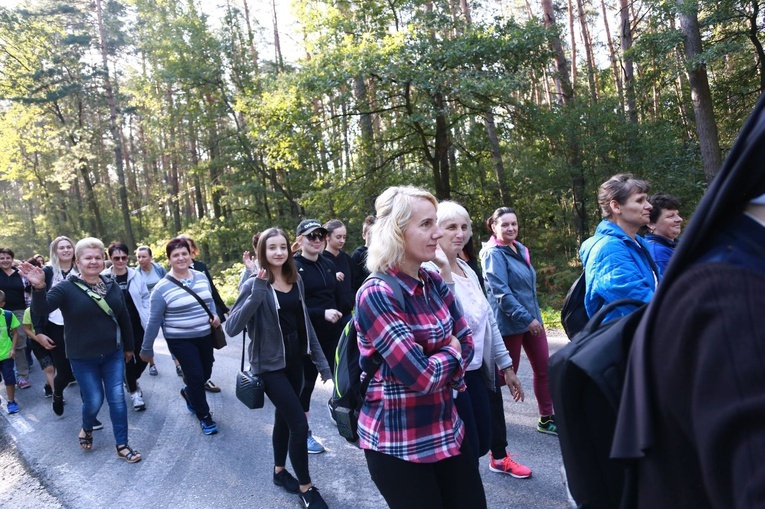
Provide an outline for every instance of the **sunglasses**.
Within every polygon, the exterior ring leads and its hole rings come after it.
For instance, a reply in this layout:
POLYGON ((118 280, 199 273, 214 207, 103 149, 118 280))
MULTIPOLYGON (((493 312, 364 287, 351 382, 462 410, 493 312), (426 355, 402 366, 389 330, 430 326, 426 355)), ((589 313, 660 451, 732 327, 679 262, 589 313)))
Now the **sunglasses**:
POLYGON ((112 256, 111 259, 115 261, 124 261, 128 260, 128 256, 112 256))
POLYGON ((325 236, 323 233, 319 232, 312 232, 306 235, 306 237, 311 241, 319 240, 323 240, 325 236))

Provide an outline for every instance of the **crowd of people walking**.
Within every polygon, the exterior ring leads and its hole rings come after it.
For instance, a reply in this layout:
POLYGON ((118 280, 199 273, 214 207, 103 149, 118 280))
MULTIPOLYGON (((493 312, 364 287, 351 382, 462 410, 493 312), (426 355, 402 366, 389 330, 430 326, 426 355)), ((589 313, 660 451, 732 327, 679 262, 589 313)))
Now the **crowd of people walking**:
MULTIPOLYGON (((85 451, 93 450, 93 430, 103 426, 96 418, 105 398, 108 405, 118 457, 134 464, 143 455, 129 444, 125 387, 134 411, 145 411, 148 405, 139 382, 146 370, 157 376, 154 346, 161 331, 183 380, 179 401, 196 417, 205 436, 219 431, 205 393, 221 390, 212 382, 214 330, 222 325, 231 337, 247 330, 249 369, 263 380, 267 397, 273 404, 273 482, 311 508, 328 507, 309 473, 308 456, 326 450, 311 431, 310 421, 327 417, 309 414, 311 398, 318 376, 324 382, 332 379, 338 338, 351 319, 357 331, 360 356, 382 360, 381 368, 372 375, 359 417, 358 432, 371 478, 390 507, 487 507, 478 462, 486 454, 490 471, 523 479, 533 472, 513 458, 508 446, 502 386, 514 401, 524 401, 525 393, 518 376, 522 348, 530 362, 539 414, 535 429, 544 434, 558 434, 547 376, 549 348, 537 294, 536 273, 529 248, 520 242, 519 212, 502 206, 484 221, 490 235, 480 251, 480 267, 473 242, 473 225, 469 212, 457 202, 438 202, 429 192, 410 186, 390 187, 376 199, 376 213, 366 218, 361 229, 364 243, 350 255, 344 251, 348 231, 343 221, 306 219, 296 225, 294 242, 286 230, 277 227, 256 233, 244 254, 238 297, 230 310, 220 296, 192 238, 182 234, 165 244, 168 269, 155 261, 149 246, 137 247, 135 268, 129 266, 130 248, 114 241, 106 249, 99 239, 58 237, 50 244, 50 261, 43 266, 36 256, 17 264, 12 250, 0 248, 0 303, 7 312, 0 338, 0 372, 6 384, 9 414, 20 411, 15 389, 26 389, 32 351, 46 375, 45 393, 56 415, 64 414, 64 389, 75 380, 79 385, 83 413, 77 441, 85 451), (390 279, 375 278, 374 273, 387 273, 390 279)), ((586 307, 590 314, 609 301, 628 296, 647 301, 658 285, 681 229, 678 201, 669 195, 647 196, 648 183, 619 174, 600 186, 599 201, 604 219, 580 251, 587 279, 586 307)))

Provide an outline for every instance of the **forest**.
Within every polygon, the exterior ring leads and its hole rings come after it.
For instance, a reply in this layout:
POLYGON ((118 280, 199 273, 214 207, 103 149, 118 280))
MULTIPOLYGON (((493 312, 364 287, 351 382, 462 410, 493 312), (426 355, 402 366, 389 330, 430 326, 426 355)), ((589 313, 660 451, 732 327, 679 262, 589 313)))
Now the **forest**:
POLYGON ((361 243, 361 224, 380 192, 390 185, 413 184, 463 204, 473 216, 475 245, 489 236, 483 221, 497 206, 513 206, 519 214, 520 240, 530 247, 543 302, 554 305, 579 272, 577 250, 598 224, 597 187, 612 174, 627 172, 651 181, 652 191, 673 193, 682 199, 682 216, 690 216, 765 86, 764 14, 759 0, 357 0, 303 0, 259 2, 238 0, 192 0, 35 0, 0 8, 0 189, 3 217, 0 245, 11 247, 20 257, 47 251, 47 244, 58 235, 119 240, 131 247, 147 243, 160 255, 167 240, 183 231, 198 240, 204 258, 223 279, 236 272, 253 233, 277 224, 292 233, 301 218, 340 219, 347 223, 350 250, 361 243))

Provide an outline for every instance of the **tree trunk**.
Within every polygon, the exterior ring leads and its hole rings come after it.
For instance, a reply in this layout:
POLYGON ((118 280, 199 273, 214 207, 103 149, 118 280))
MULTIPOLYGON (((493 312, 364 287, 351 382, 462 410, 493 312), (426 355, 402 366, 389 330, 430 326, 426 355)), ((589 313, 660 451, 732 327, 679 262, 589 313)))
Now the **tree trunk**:
POLYGON ((487 134, 491 150, 495 174, 498 185, 501 203, 506 206, 511 206, 512 202, 509 190, 509 185, 506 178, 502 155, 501 153, 499 140, 496 131, 496 126, 493 113, 489 112, 484 115, 484 122, 487 130, 487 134))
POLYGON ((118 179, 118 193, 122 218, 125 231, 125 244, 133 251, 137 247, 132 229, 130 209, 128 202, 122 152, 122 134, 117 119, 117 110, 116 101, 109 75, 107 43, 103 21, 101 0, 96 0, 96 8, 102 60, 104 75, 104 92, 108 104, 110 117, 109 125, 114 146, 115 168, 118 179))
POLYGON ((258 54, 256 49, 254 45, 254 35, 251 24, 248 2, 248 0, 242 0, 244 9, 245 19, 247 30, 247 35, 250 54, 253 63, 253 67, 256 71, 258 68, 258 54))
POLYGON ((720 168, 722 160, 717 127, 714 115, 712 98, 705 66, 698 57, 702 54, 702 43, 698 19, 698 5, 696 0, 678 0, 680 25, 684 38, 684 45, 686 57, 686 64, 691 91, 693 107, 696 123, 696 128, 700 146, 702 162, 707 183, 710 183, 720 168))
POLYGON ((101 239, 106 239, 106 231, 102 219, 99 206, 90 176, 89 166, 86 160, 82 159, 76 164, 85 188, 85 198, 91 215, 90 220, 91 228, 95 230, 95 236, 101 239))
POLYGON ((597 71, 593 53, 592 42, 583 3, 583 0, 577 0, 578 13, 580 24, 580 28, 586 55, 587 71, 588 84, 590 89, 590 95, 593 104, 598 102, 599 94, 597 84, 597 71))
POLYGON ((544 24, 546 28, 554 30, 556 34, 552 39, 552 44, 557 73, 554 77, 555 84, 562 103, 567 105, 574 95, 573 88, 570 79, 563 46, 557 30, 555 19, 555 15, 552 0, 541 0, 544 24))
POLYGON ((280 40, 276 7, 276 1, 272 0, 272 16, 274 39, 274 43, 275 59, 276 67, 278 72, 284 72, 284 63, 280 44, 280 40))
POLYGON ((601 0, 601 5, 605 30, 612 70, 614 77, 615 85, 622 110, 624 112, 624 94, 622 84, 621 74, 610 30, 610 26, 608 20, 608 15, 605 4, 605 0, 601 0))
POLYGON ((574 10, 572 0, 568 0, 568 16, 571 48, 570 52, 571 66, 571 84, 574 89, 576 87, 577 79, 577 51, 576 36, 574 22, 574 10))
POLYGON ((437 113, 436 118, 435 153, 435 157, 433 163, 436 198, 439 200, 446 200, 450 199, 450 175, 448 127, 444 110, 446 105, 443 96, 440 92, 435 94, 434 101, 437 113))
POLYGON ((620 0, 621 44, 623 59, 624 81, 626 92, 626 98, 627 114, 629 122, 636 126, 638 120, 637 115, 634 85, 634 68, 633 59, 628 53, 632 46, 633 39, 632 36, 629 6, 629 0, 620 0))

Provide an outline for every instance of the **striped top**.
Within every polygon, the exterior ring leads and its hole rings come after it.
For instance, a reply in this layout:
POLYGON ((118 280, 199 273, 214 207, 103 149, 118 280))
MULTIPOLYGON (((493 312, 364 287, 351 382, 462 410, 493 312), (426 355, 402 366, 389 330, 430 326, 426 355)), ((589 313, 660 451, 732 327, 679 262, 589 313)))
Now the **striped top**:
MULTIPOLYGON (((154 288, 150 300, 150 313, 149 320, 145 333, 142 348, 144 355, 153 355, 153 344, 161 325, 165 338, 176 339, 199 338, 211 334, 209 316, 196 299, 186 291, 164 277, 154 288)), ((190 287, 207 305, 210 310, 215 314, 215 305, 213 301, 208 278, 202 273, 189 268, 193 278, 193 283, 190 287)))

